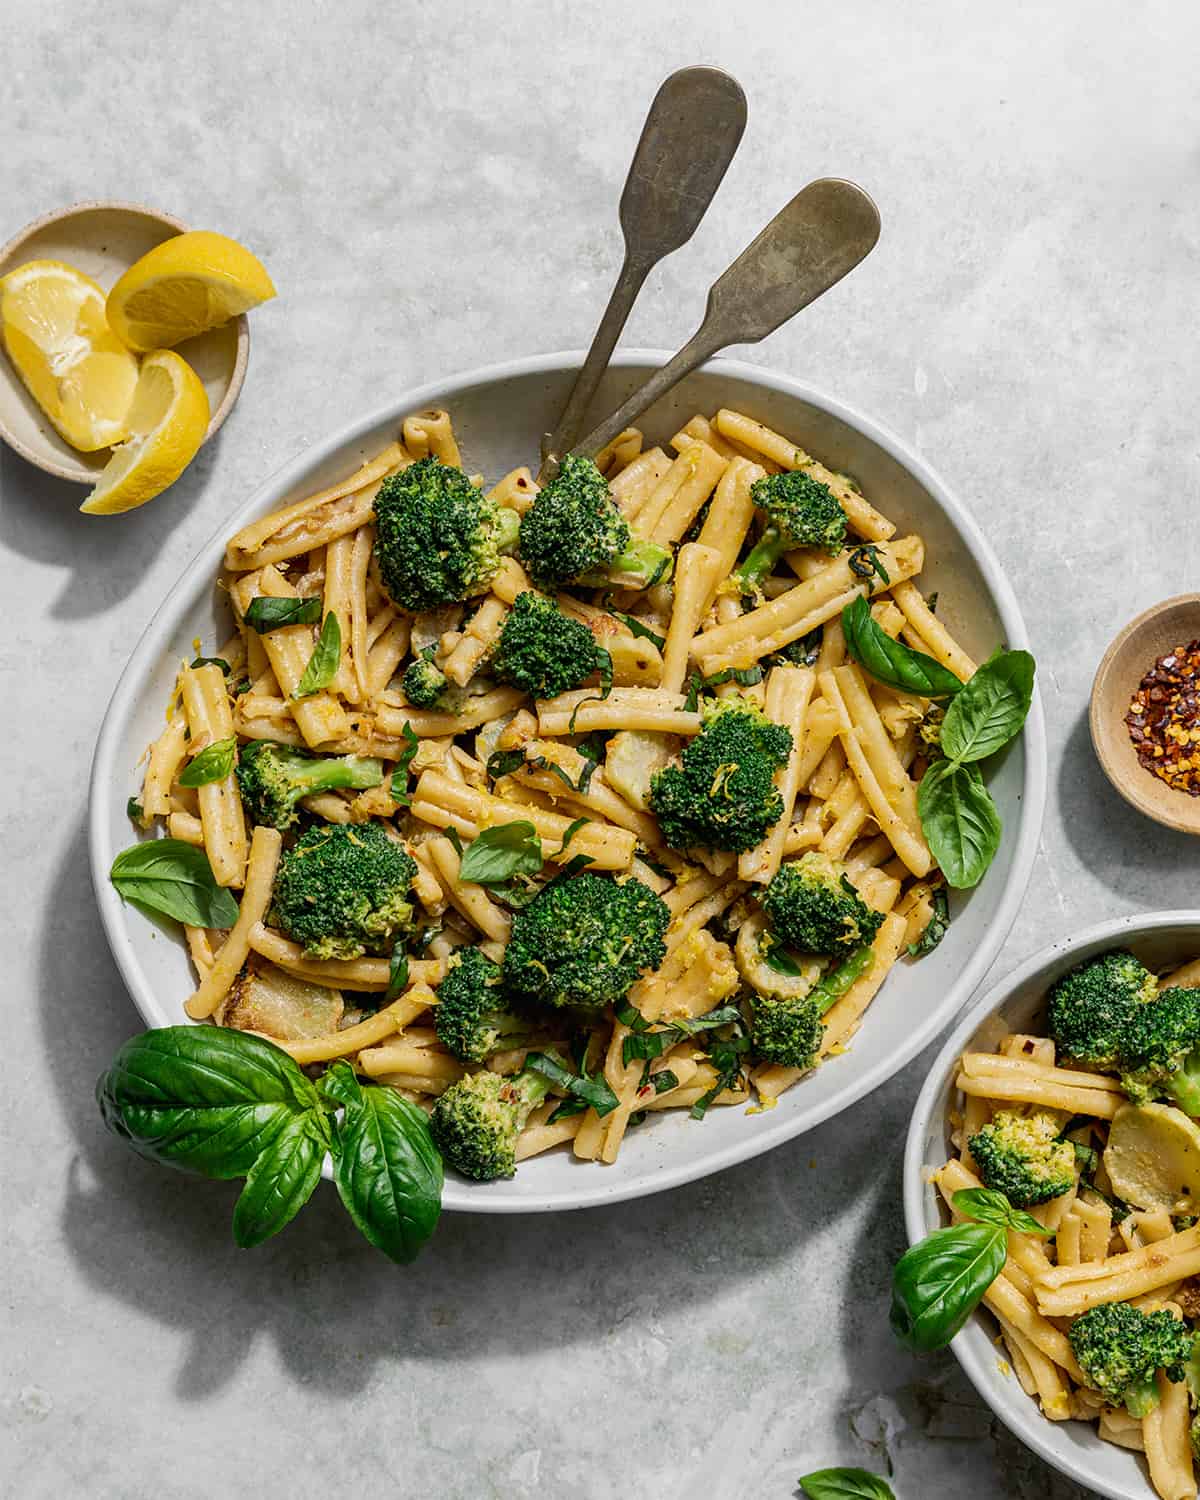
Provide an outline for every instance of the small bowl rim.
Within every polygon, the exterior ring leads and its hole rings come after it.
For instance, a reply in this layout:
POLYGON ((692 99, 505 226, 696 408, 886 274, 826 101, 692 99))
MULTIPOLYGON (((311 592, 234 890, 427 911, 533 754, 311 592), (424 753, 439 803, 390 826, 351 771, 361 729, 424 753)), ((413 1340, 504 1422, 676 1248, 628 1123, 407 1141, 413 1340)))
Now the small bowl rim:
MULTIPOLYGON (((116 199, 79 200, 60 209, 48 211, 28 223, 0 247, 0 268, 32 237, 51 225, 84 213, 100 210, 130 213, 168 226, 178 234, 188 232, 191 226, 174 215, 149 205, 116 199)), ((228 386, 221 401, 213 413, 203 441, 207 443, 221 428, 240 395, 248 362, 250 330, 248 317, 241 313, 233 320, 237 333, 235 359, 228 386)), ((43 471, 73 483, 95 485, 96 472, 84 474, 38 452, 13 433, 0 416, 0 437, 25 460, 43 471)))
MULTIPOLYGON (((1179 792, 1167 804, 1144 791, 1141 777, 1127 777, 1105 749, 1103 728, 1111 723, 1112 709, 1106 708, 1104 701, 1106 681, 1121 655, 1150 624, 1172 610, 1190 606, 1196 610, 1198 631, 1200 635, 1200 591, 1171 596, 1145 609, 1128 622, 1111 641, 1101 658, 1094 676, 1089 699, 1089 730, 1095 755, 1110 784, 1129 805, 1159 824, 1190 835, 1200 835, 1200 800, 1179 792), (1190 817, 1172 815, 1169 808, 1177 804, 1190 810, 1190 817)), ((1148 779, 1153 773, 1143 772, 1148 779)))
MULTIPOLYGON (((1108 918, 1040 948, 995 982, 960 1015, 927 1072, 910 1118, 902 1165, 902 1197, 906 1239, 910 1247, 928 1235, 925 1147, 937 1110, 944 1109, 943 1096, 949 1087, 951 1071, 969 1039, 1019 991, 1059 962, 1096 943, 1132 943, 1152 933, 1200 925, 1200 908, 1175 908, 1108 918)), ((1077 1467, 1050 1442, 1050 1434, 1062 1426, 1045 1418, 1034 1400, 1017 1387, 1021 1401, 1008 1411, 994 1397, 997 1381, 1004 1380, 994 1362, 981 1357, 971 1334, 983 1332, 994 1357, 996 1351, 978 1308, 948 1346, 978 1394, 1009 1431, 1059 1473, 1113 1500, 1154 1500, 1154 1490, 1148 1479, 1141 1494, 1116 1487, 1077 1467)))

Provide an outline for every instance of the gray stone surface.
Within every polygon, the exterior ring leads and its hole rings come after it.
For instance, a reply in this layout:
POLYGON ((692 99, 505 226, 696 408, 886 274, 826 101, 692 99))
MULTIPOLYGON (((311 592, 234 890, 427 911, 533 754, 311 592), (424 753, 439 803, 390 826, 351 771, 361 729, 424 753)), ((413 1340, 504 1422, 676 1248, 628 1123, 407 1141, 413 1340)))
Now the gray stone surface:
POLYGON ((168 496, 122 520, 81 519, 77 494, 0 453, 4 612, 5 975, 0 1490, 19 1499, 176 1500, 255 1493, 269 1500, 355 1490, 399 1496, 789 1497, 801 1472, 834 1462, 893 1464, 901 1497, 1074 1495, 991 1423, 948 1356, 917 1363, 894 1348, 885 1326, 887 1264, 900 1246, 899 1145, 928 1055, 850 1114, 757 1162, 648 1202, 553 1219, 448 1218, 420 1265, 398 1271, 361 1245, 325 1190, 284 1238, 249 1256, 229 1244, 230 1191, 149 1168, 102 1133, 90 1095, 95 1075, 138 1022, 107 953, 89 890, 83 829, 89 752, 108 695, 135 637, 186 560, 257 480, 307 443, 404 385, 486 361, 585 342, 617 264, 614 203, 645 104, 664 73, 688 60, 724 63, 748 88, 751 125, 714 212, 691 244, 651 279, 628 341, 673 346, 694 326, 701 287, 801 183, 825 172, 858 177, 880 202, 885 236, 862 272, 748 357, 817 382, 881 418, 922 449, 976 512, 1015 582, 1038 646, 1051 736, 1051 789, 1042 860, 1000 966, 1105 915, 1194 903, 1197 846, 1143 821, 1111 795, 1092 758, 1084 718, 1089 678, 1106 639, 1137 608, 1196 585, 1197 346, 1196 11, 1161 3, 843 4, 369 4, 45 5, 0 0, 5 24, 0 233, 56 205, 95 195, 146 201, 243 238, 265 258, 282 295, 255 318, 251 367, 240 406, 222 434, 168 496))

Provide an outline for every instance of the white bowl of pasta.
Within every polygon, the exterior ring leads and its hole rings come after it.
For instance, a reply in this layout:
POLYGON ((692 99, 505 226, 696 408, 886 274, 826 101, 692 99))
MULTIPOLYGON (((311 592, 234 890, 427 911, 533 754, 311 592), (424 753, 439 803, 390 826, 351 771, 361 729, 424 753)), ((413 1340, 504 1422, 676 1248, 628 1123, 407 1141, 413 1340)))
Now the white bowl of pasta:
MULTIPOLYGON (((1094 1307, 1136 1298, 1140 1309, 1172 1308, 1193 1272, 1185 1261, 1196 1238, 1164 1208, 1126 1211, 1106 1170, 1129 1170, 1103 1148, 1120 1131, 1124 1148, 1137 1117, 1115 1077, 1058 1054, 1047 1034, 1047 996, 1057 980, 1115 950, 1125 950, 1160 980, 1160 989, 1200 985, 1200 911, 1171 911, 1111 920, 1039 951, 988 991, 959 1022, 931 1069, 912 1116, 904 1163, 905 1218, 911 1245, 951 1221, 946 1202, 955 1192, 977 1188, 990 1173, 964 1148, 998 1113, 1050 1111, 1073 1140, 1099 1148, 1077 1159, 1074 1186, 1028 1209, 1054 1235, 1010 1235, 1008 1259, 991 1289, 949 1345, 975 1387, 1008 1428, 1052 1465, 1082 1485, 1115 1500, 1184 1500, 1197 1494, 1188 1435, 1190 1414, 1186 1383, 1159 1384, 1161 1398, 1150 1413, 1135 1420, 1122 1405, 1105 1402, 1081 1364, 1083 1345, 1065 1336, 1094 1307)), ((1159 1120, 1168 1100, 1150 1107, 1159 1120)))
MULTIPOLYGON (((149 1026, 167 1026, 226 1012, 231 968, 251 953, 251 965, 279 965, 309 986, 339 984, 348 996, 336 1019, 341 1036, 351 1033, 377 1059, 390 1046, 388 1069, 373 1075, 402 1088, 414 1084, 413 1066, 434 1094, 462 1069, 444 1054, 417 1000, 446 968, 435 942, 425 957, 412 956, 408 972, 413 1001, 381 1021, 353 986, 371 993, 376 1005, 391 973, 385 957, 316 962, 270 928, 262 884, 265 837, 257 841, 243 828, 243 844, 213 848, 207 831, 223 817, 215 790, 184 795, 175 777, 186 758, 182 729, 171 732, 180 743, 164 746, 163 707, 181 692, 180 670, 200 640, 202 656, 234 655, 233 672, 251 678, 276 671, 274 693, 232 702, 238 738, 268 737, 378 754, 392 767, 406 748, 405 725, 413 725, 422 744, 446 737, 440 708, 414 712, 411 697, 397 690, 393 674, 418 644, 416 620, 399 621, 367 574, 362 497, 395 458, 397 437, 406 436, 410 449, 461 456, 464 471, 482 472, 499 493, 500 502, 520 511, 529 501, 531 477, 516 470, 535 459, 540 434, 551 428, 571 382, 579 356, 567 353, 523 359, 428 385, 404 394, 300 455, 263 484, 200 553, 152 620, 118 685, 99 738, 92 776, 90 834, 94 882, 108 938, 137 1007, 149 1026), (257 878, 258 919, 230 936, 226 964, 201 931, 192 933, 192 957, 198 961, 200 983, 183 942, 168 942, 140 911, 123 901, 108 877, 115 857, 131 840, 127 799, 141 797, 149 786, 145 822, 158 812, 169 833, 204 844, 216 870, 218 853, 240 871, 251 856, 241 911, 249 912, 257 878), (289 660, 282 640, 273 636, 269 663, 261 653, 247 664, 233 624, 227 591, 213 587, 225 559, 240 565, 250 556, 259 592, 301 598, 311 589, 314 563, 329 615, 337 597, 347 615, 347 650, 360 652, 359 710, 332 688, 307 697, 303 715, 289 704, 288 678, 299 675, 303 659, 289 660), (315 515, 326 528, 307 551, 308 562, 297 564, 288 526, 308 526, 305 515, 315 515), (261 584, 272 557, 291 569, 293 582, 261 584), (316 512, 297 502, 330 485, 335 495, 316 512), (280 520, 255 528, 254 523, 294 504, 297 521, 280 520), (337 487, 356 466, 371 463, 383 451, 384 463, 337 487), (337 711, 341 727, 330 730, 320 715, 337 711), (450 412, 455 437, 449 438, 443 417, 427 415, 450 412), (144 781, 144 757, 151 744, 157 745, 144 781), (364 739, 363 716, 369 711, 371 743, 364 739), (239 538, 229 555, 225 543, 235 532, 239 538), (363 618, 355 645, 355 609, 363 618), (287 731, 279 734, 278 715, 286 716, 287 731), (400 425, 416 413, 416 425, 400 425), (401 1058, 398 1043, 410 1048, 401 1058)), ((608 1131, 568 1117, 546 1126, 547 1109, 530 1117, 538 1149, 555 1141, 567 1145, 523 1162, 513 1178, 473 1184, 449 1175, 443 1197, 446 1208, 495 1212, 548 1211, 612 1202, 666 1189, 754 1156, 845 1109, 895 1073, 952 1017, 987 971, 1008 931, 1025 889, 1039 838, 1046 779, 1044 728, 1035 692, 1023 732, 988 766, 988 785, 1004 829, 997 851, 980 885, 953 895, 949 927, 942 943, 915 963, 903 955, 904 944, 930 916, 930 887, 899 867, 847 776, 820 748, 819 734, 832 746, 839 736, 829 703, 822 711, 829 722, 797 719, 796 758, 802 743, 825 768, 825 796, 810 792, 811 779, 785 790, 791 823, 781 820, 797 850, 814 848, 830 835, 850 863, 854 877, 886 917, 869 971, 827 1016, 827 1061, 784 1093, 796 1074, 782 1069, 760 1080, 760 1101, 772 1107, 747 1111, 754 1098, 742 1073, 719 1074, 734 1083, 712 1096, 713 1052, 675 1053, 681 1064, 663 1095, 664 1106, 675 1088, 680 1103, 691 1104, 707 1092, 718 1103, 743 1107, 709 1109, 702 1121, 690 1118, 688 1109, 643 1111, 622 1098, 620 1157, 609 1166, 590 1159, 616 1156, 608 1131), (802 816, 810 816, 811 828, 800 831, 802 816), (829 800, 840 785, 840 801, 829 800)), ((872 556, 892 564, 891 590, 915 574, 923 555, 919 587, 899 596, 913 617, 904 616, 897 600, 878 600, 895 615, 891 630, 922 641, 949 662, 983 660, 1000 644, 1023 649, 1028 641, 1015 597, 973 518, 920 459, 876 423, 809 387, 749 365, 719 359, 686 380, 642 420, 645 437, 631 443, 609 471, 616 493, 624 466, 623 506, 638 483, 639 504, 654 494, 667 541, 678 541, 707 499, 721 517, 739 515, 743 536, 752 513, 744 492, 754 475, 790 468, 791 456, 812 463, 794 444, 817 456, 816 469, 833 483, 849 508, 866 517, 864 537, 875 516, 880 539, 896 531, 897 546, 882 540, 872 556), (934 590, 938 596, 936 622, 925 603, 934 590), (717 412, 727 413, 728 441, 716 421, 717 412), (869 495, 891 520, 886 523, 863 497, 869 495), (721 492, 718 482, 728 466, 731 480, 721 492), (766 445, 758 451, 745 443, 747 436, 766 445), (914 636, 912 618, 925 624, 914 636), (731 478, 739 471, 741 491, 731 478)), ((573 839, 570 854, 584 853, 599 870, 629 871, 659 883, 673 920, 657 998, 644 977, 634 989, 647 1018, 695 1014, 712 1004, 701 995, 726 995, 736 931, 729 924, 694 936, 690 946, 672 942, 671 932, 703 924, 694 913, 707 912, 732 925, 739 910, 736 901, 754 881, 733 888, 734 877, 753 874, 728 858, 697 864, 698 881, 687 898, 673 894, 691 877, 641 863, 631 867, 635 842, 647 831, 647 814, 633 805, 619 809, 603 770, 587 781, 580 772, 571 802, 571 766, 565 780, 531 759, 512 775, 522 784, 507 788, 481 779, 472 761, 496 743, 478 739, 496 730, 480 719, 511 723, 517 696, 502 687, 475 696, 468 736, 443 751, 458 758, 455 766, 418 759, 414 812, 433 819, 441 843, 422 848, 414 891, 421 901, 423 888, 448 905, 447 931, 471 931, 486 950, 492 922, 508 933, 510 917, 490 910, 454 881, 458 854, 448 847, 453 831, 472 838, 485 826, 514 817, 512 807, 534 821, 544 857, 554 860, 573 839), (581 811, 591 814, 591 827, 575 829, 581 811)), ((566 741, 572 731, 618 731, 628 722, 652 732, 664 707, 663 689, 637 685, 678 676, 680 643, 664 628, 665 641, 612 621, 621 638, 605 637, 617 684, 605 700, 586 689, 537 706, 537 734, 566 741), (589 699, 576 726, 577 700, 589 699)), ((708 604, 692 602, 698 616, 689 626, 692 654, 707 675, 726 658, 738 662, 747 642, 730 615, 715 615, 713 586, 730 561, 719 562, 731 545, 722 520, 700 532, 695 551, 685 555, 676 575, 697 599, 708 590, 708 604), (703 653, 694 646, 701 632, 722 629, 703 653), (710 580, 695 582, 705 567, 716 570, 710 580)), ((488 610, 501 620, 512 602, 499 581, 464 629, 451 628, 436 639, 438 668, 467 660, 466 676, 487 650, 488 610)), ((861 568, 844 578, 795 554, 790 584, 804 589, 805 608, 833 618, 840 588, 853 598, 861 568)), ((216 702, 206 683, 218 668, 191 668, 184 699, 184 717, 211 741, 225 732, 227 708, 216 702)), ((615 358, 597 398, 597 410, 612 408, 666 358, 655 351, 627 351, 615 358)), ((788 712, 802 716, 814 701, 815 669, 794 668, 787 680, 801 687, 788 712)), ((321 1042, 285 1042, 298 1061, 311 1062, 331 1056, 321 1042)), ((761 602, 768 606, 791 585, 773 578, 761 602)), ((685 721, 690 712, 681 690, 665 706, 685 721)), ((578 616, 593 628, 600 609, 584 604, 578 616)), ((840 711, 853 717, 856 678, 844 683, 851 700, 840 711)), ((618 603, 647 621, 646 607, 627 598, 618 603)), ((800 616, 784 601, 785 633, 800 616)), ((888 766, 899 764, 894 746, 882 746, 888 766)), ((233 598, 240 611, 247 607, 233 578, 233 598)), ((681 634, 683 663, 688 660, 689 634, 681 634)), ((512 582, 512 560, 496 576, 512 582)), ((914 752, 910 733, 904 762, 911 765, 914 752)), ((896 817, 896 838, 904 839, 902 820, 896 817)), ((764 687, 744 690, 762 701, 764 687)), ((760 847, 748 857, 772 857, 760 847)), ((883 803, 878 816, 894 816, 883 803)), ((521 1148, 518 1160, 536 1148, 521 1148)))

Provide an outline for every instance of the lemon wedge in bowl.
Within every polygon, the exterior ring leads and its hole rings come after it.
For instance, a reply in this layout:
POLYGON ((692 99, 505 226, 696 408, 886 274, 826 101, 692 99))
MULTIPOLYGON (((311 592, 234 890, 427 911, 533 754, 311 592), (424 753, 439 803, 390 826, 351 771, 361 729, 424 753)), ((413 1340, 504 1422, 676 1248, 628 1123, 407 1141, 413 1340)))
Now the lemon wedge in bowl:
POLYGON ((0 332, 6 353, 32 396, 61 436, 78 451, 91 452, 123 441, 128 434, 127 417, 138 379, 138 360, 112 332, 106 318, 104 290, 88 276, 62 261, 43 259, 28 262, 0 278, 0 332))
POLYGON ((228 237, 210 231, 187 231, 164 241, 141 258, 122 275, 107 297, 107 317, 112 328, 129 348, 141 352, 167 348, 217 326, 275 296, 275 288, 261 262, 243 246, 228 237))
POLYGON ((210 419, 209 402, 201 380, 183 358, 168 349, 148 354, 143 360, 128 418, 129 439, 117 447, 80 511, 90 514, 116 514, 138 507, 161 493, 180 476, 203 442, 210 419))

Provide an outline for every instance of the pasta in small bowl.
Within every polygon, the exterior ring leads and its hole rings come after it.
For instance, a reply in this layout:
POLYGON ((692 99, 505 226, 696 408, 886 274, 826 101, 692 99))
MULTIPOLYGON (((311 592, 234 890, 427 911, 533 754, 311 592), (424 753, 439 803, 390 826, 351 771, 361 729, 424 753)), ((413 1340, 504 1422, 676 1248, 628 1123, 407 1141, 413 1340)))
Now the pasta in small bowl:
MULTIPOLYGON (((102 731, 93 775, 92 860, 106 932, 140 1010, 154 1027, 190 1020, 267 1036, 306 1069, 350 1068, 427 1112, 442 1156, 476 1183, 447 1180, 444 1206, 511 1212, 583 1206, 655 1191, 752 1156, 843 1109, 901 1067, 956 1009, 992 961, 1022 897, 1037 843, 1045 784, 1044 736, 1023 623, 1010 589, 973 522, 925 465, 877 425, 807 387, 727 360, 695 373, 593 463, 574 460, 541 492, 527 465, 571 381, 573 355, 525 360, 414 391, 305 454, 262 487, 199 556, 136 648, 102 731), (167 858, 187 891, 186 946, 160 942, 137 909, 167 858), (953 848, 952 802, 966 798, 979 836, 953 848), (484 1150, 477 1119, 499 1101, 516 1134, 502 1143, 491 1121, 484 1150)), ((614 405, 658 360, 629 352, 609 369, 597 406, 614 405)))
POLYGON ((893 1285, 893 1330, 915 1350, 950 1346, 977 1390, 1011 1431, 1065 1475, 1115 1500, 1195 1500, 1194 1455, 1200 1382, 1200 1233, 1192 1198, 1200 1199, 1200 1084, 1193 1080, 1200 1013, 1200 911, 1174 911, 1108 921, 1036 954, 994 987, 963 1017, 932 1067, 911 1119, 904 1166, 905 1216, 911 1249, 898 1265, 893 1285), (965 1285, 932 1308, 932 1261, 964 1252, 974 1261, 965 1285))

